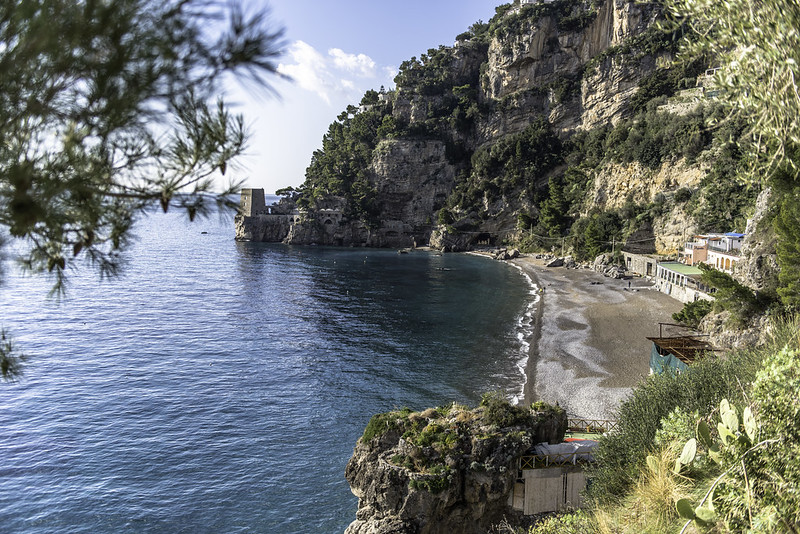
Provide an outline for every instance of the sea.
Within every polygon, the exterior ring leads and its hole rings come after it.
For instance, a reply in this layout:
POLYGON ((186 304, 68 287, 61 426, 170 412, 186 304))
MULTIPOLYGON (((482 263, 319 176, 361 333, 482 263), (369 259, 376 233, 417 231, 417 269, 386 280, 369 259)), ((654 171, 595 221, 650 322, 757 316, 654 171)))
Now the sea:
POLYGON ((29 358, 21 381, 0 383, 0 533, 341 533, 355 517, 357 502, 343 476, 355 444, 372 414, 407 407, 418 410, 457 402, 476 406, 484 392, 501 391, 511 399, 520 400, 536 302, 536 289, 520 270, 504 263, 470 255, 352 248, 303 247, 234 241, 232 217, 214 217, 190 223, 182 213, 152 213, 138 222, 122 276, 105 281, 88 265, 70 270, 67 294, 59 300, 47 296, 53 281, 44 275, 22 275, 8 258, 0 281, 0 325, 29 358))

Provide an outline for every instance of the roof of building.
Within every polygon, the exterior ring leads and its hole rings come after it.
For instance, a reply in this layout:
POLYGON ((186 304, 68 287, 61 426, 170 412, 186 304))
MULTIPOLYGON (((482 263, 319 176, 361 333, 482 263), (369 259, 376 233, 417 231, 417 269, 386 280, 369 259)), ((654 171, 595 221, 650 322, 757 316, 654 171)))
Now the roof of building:
POLYGON ((698 267, 692 266, 677 262, 660 262, 658 266, 686 276, 701 275, 702 271, 698 267))
POLYGON ((713 351, 713 346, 705 341, 692 336, 679 336, 675 337, 648 337, 646 338, 665 351, 674 355, 680 360, 687 364, 691 364, 700 356, 709 351, 713 351))
POLYGON ((725 234, 726 235, 724 236, 741 238, 745 236, 745 234, 741 233, 729 232, 725 234))

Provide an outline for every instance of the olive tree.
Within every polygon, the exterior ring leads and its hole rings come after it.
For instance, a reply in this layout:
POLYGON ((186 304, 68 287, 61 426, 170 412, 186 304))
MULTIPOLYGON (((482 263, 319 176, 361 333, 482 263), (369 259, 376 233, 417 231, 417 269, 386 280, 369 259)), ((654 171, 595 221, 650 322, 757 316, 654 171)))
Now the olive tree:
MULTIPOLYGON (((227 76, 244 77, 270 92, 269 75, 277 75, 277 60, 283 45, 281 29, 271 30, 266 11, 247 13, 238 5, 216 0, 17 0, 0 4, 0 239, 20 241, 15 250, 22 267, 33 272, 49 271, 55 278, 55 291, 62 291, 66 271, 84 260, 103 276, 116 275, 136 217, 152 206, 183 208, 191 220, 216 204, 226 205, 239 184, 229 171, 236 158, 244 152, 248 135, 242 116, 233 115, 220 97, 227 76)), ((0 370, 4 378, 12 378, 19 368, 5 331, 0 349, 0 370)))

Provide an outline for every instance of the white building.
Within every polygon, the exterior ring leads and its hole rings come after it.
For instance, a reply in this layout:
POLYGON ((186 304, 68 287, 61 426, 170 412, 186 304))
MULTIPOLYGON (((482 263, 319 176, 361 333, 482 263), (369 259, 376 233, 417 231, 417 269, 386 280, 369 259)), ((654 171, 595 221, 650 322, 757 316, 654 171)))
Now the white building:
POLYGON ((696 267, 677 262, 659 262, 657 266, 655 278, 655 289, 667 294, 684 303, 700 300, 710 300, 714 298, 709 295, 713 291, 702 282, 700 269, 696 267))
POLYGON ((687 265, 695 265, 700 262, 710 265, 718 270, 731 273, 740 258, 740 251, 745 234, 731 232, 723 234, 715 234, 695 235, 693 241, 684 245, 683 260, 687 265))

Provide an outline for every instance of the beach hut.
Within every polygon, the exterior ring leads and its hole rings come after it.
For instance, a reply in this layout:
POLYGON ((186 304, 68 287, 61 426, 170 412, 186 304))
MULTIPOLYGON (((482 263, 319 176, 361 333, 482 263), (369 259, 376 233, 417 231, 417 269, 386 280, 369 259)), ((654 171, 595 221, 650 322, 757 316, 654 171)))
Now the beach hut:
POLYGON ((671 326, 682 327, 682 325, 676 325, 665 323, 660 323, 659 337, 647 337, 652 343, 650 358, 650 374, 661 374, 668 371, 677 372, 685 371, 689 366, 706 353, 714 350, 713 346, 701 338, 700 334, 663 336, 663 326, 671 326))

